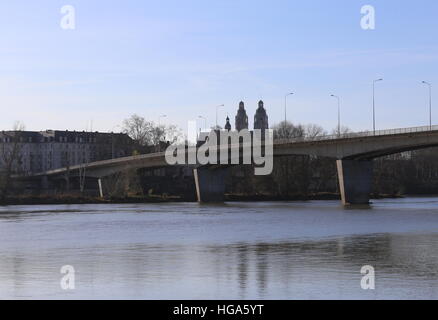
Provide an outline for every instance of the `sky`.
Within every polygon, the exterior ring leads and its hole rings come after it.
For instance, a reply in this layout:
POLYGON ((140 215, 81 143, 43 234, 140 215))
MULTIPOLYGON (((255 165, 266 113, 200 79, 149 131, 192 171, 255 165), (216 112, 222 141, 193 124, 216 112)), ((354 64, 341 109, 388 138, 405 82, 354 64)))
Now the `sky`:
MULTIPOLYGON (((284 97, 286 93, 295 92, 287 101, 288 120, 301 124, 316 123, 330 131, 337 126, 337 101, 329 95, 336 94, 341 98, 342 124, 355 131, 372 130, 372 84, 374 79, 385 78, 376 85, 376 117, 377 129, 399 128, 428 125, 428 88, 420 81, 425 80, 438 87, 438 2, 433 0, 400 1, 394 0, 309 0, 305 1, 213 0, 158 1, 132 0, 117 1, 105 0, 41 0, 37 1, 16 0, 0 2, 0 125, 3 130, 11 129, 15 121, 22 121, 28 130, 65 129, 72 130, 119 131, 122 121, 135 113, 151 121, 177 125, 185 131, 188 121, 198 119, 199 127, 205 124, 198 116, 206 117, 209 126, 215 123, 216 105, 226 104, 219 111, 219 121, 222 126, 228 114, 233 124, 239 101, 244 100, 251 127, 258 100, 263 99, 271 125, 284 120, 284 97), (364 30, 361 26, 361 7, 370 4, 375 8, 375 30, 364 30), (75 29, 63 29, 61 7, 71 4, 75 10, 75 29)), ((438 124, 438 102, 433 117, 433 123, 438 124)))

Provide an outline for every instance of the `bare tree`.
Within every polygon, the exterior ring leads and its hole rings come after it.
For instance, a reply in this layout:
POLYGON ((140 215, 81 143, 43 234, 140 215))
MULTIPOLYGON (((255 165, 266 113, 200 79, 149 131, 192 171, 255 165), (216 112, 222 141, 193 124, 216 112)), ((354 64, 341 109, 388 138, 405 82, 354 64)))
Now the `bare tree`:
POLYGON ((151 144, 157 146, 160 142, 165 141, 165 126, 163 125, 157 126, 153 125, 151 129, 151 144))
POLYGON ((152 136, 153 126, 152 122, 146 121, 144 117, 134 114, 130 118, 123 120, 122 128, 123 132, 127 134, 135 141, 141 146, 147 146, 151 144, 152 140, 152 136))
POLYGON ((172 144, 178 141, 182 136, 182 134, 178 127, 174 125, 169 125, 167 126, 163 125, 157 126, 153 125, 152 132, 152 145, 157 145, 161 142, 168 142, 172 144))
POLYGON ((174 125, 164 126, 166 125, 157 125, 151 121, 147 121, 144 117, 134 114, 129 118, 123 121, 122 130, 141 146, 156 146, 160 144, 160 142, 164 142, 168 141, 172 143, 176 142, 181 136, 180 130, 174 125))
POLYGON ((352 134, 353 132, 349 127, 343 126, 340 129, 340 133, 338 128, 333 129, 332 131, 332 135, 336 135, 342 137, 344 137, 349 134, 352 134))
POLYGON ((307 138, 312 139, 313 139, 319 136, 323 136, 327 134, 323 127, 320 126, 315 124, 310 124, 305 126, 305 134, 307 138))
POLYGON ((279 124, 275 126, 274 125, 273 131, 274 129, 274 139, 277 140, 284 139, 288 139, 301 138, 305 136, 305 128, 301 125, 295 125, 290 122, 286 121, 284 121, 279 124))

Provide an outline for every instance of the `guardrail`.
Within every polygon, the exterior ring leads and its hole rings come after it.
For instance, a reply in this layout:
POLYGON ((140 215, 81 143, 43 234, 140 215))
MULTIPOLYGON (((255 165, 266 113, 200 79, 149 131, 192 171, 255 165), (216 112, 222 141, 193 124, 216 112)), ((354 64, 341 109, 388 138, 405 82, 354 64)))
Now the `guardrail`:
POLYGON ((385 130, 367 131, 361 132, 347 133, 339 135, 327 135, 311 137, 301 137, 286 139, 274 139, 274 144, 283 144, 301 142, 323 141, 332 140, 347 139, 351 138, 366 137, 403 134, 425 132, 434 131, 438 131, 438 124, 433 126, 426 126, 406 128, 390 129, 385 130))

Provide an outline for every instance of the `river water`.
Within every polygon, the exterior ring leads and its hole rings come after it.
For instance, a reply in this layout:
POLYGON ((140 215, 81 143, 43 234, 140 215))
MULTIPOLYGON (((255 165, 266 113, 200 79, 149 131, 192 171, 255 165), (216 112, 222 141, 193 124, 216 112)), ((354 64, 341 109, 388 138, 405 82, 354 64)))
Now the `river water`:
POLYGON ((201 205, 193 203, 155 204, 63 205, 19 206, 0 207, 0 299, 222 299, 438 299, 438 198, 407 198, 375 201, 371 207, 345 209, 336 201, 240 203, 229 203, 222 205, 201 205), (375 290, 362 290, 361 285, 361 268, 367 264, 375 269, 375 290), (61 281, 67 275, 74 285, 74 290, 62 290, 61 281), (61 274, 61 266, 72 265, 67 274, 61 274))

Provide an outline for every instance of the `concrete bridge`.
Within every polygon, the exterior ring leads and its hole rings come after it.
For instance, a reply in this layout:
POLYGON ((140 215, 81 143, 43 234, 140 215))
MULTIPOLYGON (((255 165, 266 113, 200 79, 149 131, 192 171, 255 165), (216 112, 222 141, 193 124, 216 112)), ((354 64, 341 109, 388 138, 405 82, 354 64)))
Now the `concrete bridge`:
MULTIPOLYGON (((369 203, 369 196, 371 191, 373 174, 373 159, 384 156, 414 150, 438 146, 438 126, 409 128, 345 134, 341 136, 324 136, 312 138, 302 138, 283 140, 275 140, 273 148, 274 157, 297 155, 308 155, 331 158, 337 161, 337 166, 341 196, 344 204, 364 204, 369 203)), ((118 172, 134 169, 145 168, 160 168, 169 166, 165 159, 165 152, 141 155, 96 162, 84 165, 58 169, 36 174, 29 178, 40 178, 43 183, 49 179, 55 179, 69 175, 74 176, 85 175, 86 177, 100 179, 118 172)), ((230 165, 214 165, 202 166, 198 164, 193 166, 194 174, 198 200, 204 202, 224 201, 225 181, 230 165)))

